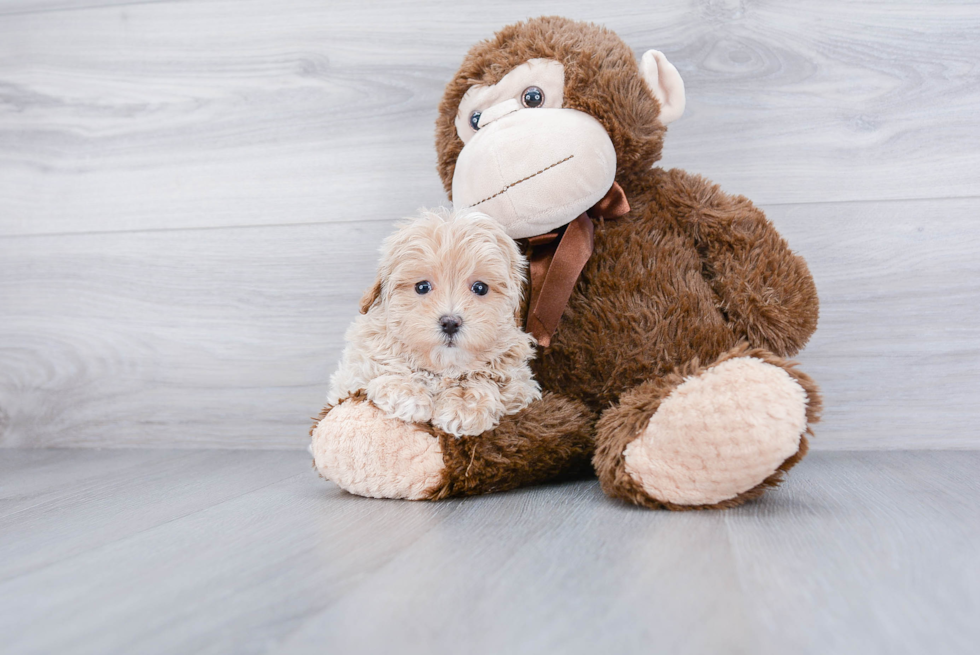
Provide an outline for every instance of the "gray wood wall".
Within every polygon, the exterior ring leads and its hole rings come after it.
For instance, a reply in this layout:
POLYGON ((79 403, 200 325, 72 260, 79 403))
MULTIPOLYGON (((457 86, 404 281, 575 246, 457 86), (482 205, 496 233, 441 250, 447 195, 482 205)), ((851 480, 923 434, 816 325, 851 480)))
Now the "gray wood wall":
POLYGON ((333 2, 322 0, 142 2, 103 0, 0 0, 0 446, 303 447, 361 291, 371 279, 378 244, 395 219, 446 200, 434 170, 433 125, 440 92, 470 45, 511 21, 544 13, 597 21, 615 29, 639 53, 656 46, 676 64, 688 86, 688 112, 667 134, 664 165, 696 171, 757 202, 812 267, 823 299, 820 330, 800 359, 826 390, 827 411, 815 448, 980 447, 980 9, 956 2, 525 2, 333 2))

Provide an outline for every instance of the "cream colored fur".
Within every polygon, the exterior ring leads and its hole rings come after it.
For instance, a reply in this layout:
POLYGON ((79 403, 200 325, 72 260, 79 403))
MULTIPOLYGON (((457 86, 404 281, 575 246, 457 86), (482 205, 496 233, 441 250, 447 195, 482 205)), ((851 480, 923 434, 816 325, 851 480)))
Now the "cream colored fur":
POLYGON ((743 357, 728 360, 685 381, 670 393, 651 418, 642 435, 628 445, 624 452, 627 473, 653 498, 681 505, 714 504, 731 498, 758 485, 799 449, 800 438, 806 427, 806 392, 783 369, 754 358, 743 357))
POLYGON ((516 325, 527 262, 496 220, 475 211, 454 216, 436 212, 423 212, 419 218, 399 228, 383 245, 378 280, 364 302, 366 313, 355 321, 346 334, 347 344, 338 371, 332 376, 328 404, 335 405, 360 389, 388 417, 410 422, 428 422, 455 436, 480 434, 496 426, 503 415, 516 413, 541 395, 527 363, 534 354, 534 340, 516 325), (457 333, 449 336, 440 329, 440 320, 450 315, 463 321, 457 333), (490 290, 482 296, 471 291, 475 282, 485 283, 490 290), (432 288, 428 293, 418 294, 415 285, 424 281, 432 288))
POLYGON ((545 233, 569 222, 598 202, 612 186, 616 172, 616 152, 604 127, 587 113, 563 107, 565 67, 559 62, 547 59, 533 59, 516 67, 494 85, 473 85, 464 95, 455 118, 457 133, 466 145, 456 163, 452 187, 453 205, 487 212, 500 222, 511 237, 518 239, 545 233), (524 90, 532 85, 541 88, 545 100, 540 107, 526 109, 521 102, 524 90), (472 127, 469 117, 476 111, 480 111, 479 131, 472 127))
POLYGON ((660 104, 659 120, 664 126, 680 118, 686 108, 686 95, 683 81, 675 66, 667 60, 666 56, 662 52, 655 50, 648 50, 643 56, 640 63, 640 68, 645 81, 653 94, 660 104))
POLYGON ((316 467, 321 476, 334 482, 343 489, 357 495, 380 498, 424 499, 442 480, 444 464, 438 439, 413 425, 397 419, 386 418, 381 410, 366 402, 346 402, 332 409, 320 422, 313 433, 312 450, 316 467))

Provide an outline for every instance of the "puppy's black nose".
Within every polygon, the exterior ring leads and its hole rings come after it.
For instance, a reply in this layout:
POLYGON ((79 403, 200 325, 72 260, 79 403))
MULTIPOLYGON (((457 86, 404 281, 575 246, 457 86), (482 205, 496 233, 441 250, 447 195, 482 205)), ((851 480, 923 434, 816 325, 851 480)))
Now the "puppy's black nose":
POLYGON ((439 322, 441 329, 445 334, 452 336, 457 332, 462 324, 462 319, 456 316, 449 316, 448 315, 440 317, 439 322))

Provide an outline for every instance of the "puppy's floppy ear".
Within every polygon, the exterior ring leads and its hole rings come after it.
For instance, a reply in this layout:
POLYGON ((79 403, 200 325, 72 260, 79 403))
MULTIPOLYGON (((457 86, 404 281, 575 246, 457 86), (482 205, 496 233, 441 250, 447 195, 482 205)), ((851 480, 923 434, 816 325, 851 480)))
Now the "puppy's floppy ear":
POLYGON ((524 286, 527 281, 527 275, 528 263, 516 242, 510 237, 505 235, 506 241, 504 242, 508 253, 511 276, 517 286, 516 290, 519 296, 523 294, 523 290, 524 286))
POLYGON ((501 251, 505 254, 511 282, 513 286, 513 296, 518 305, 523 294, 523 288, 527 278, 527 262, 516 241, 508 235, 499 224, 493 221, 494 228, 492 232, 501 251))
POLYGON ((374 281, 374 283, 364 294, 361 299, 359 309, 361 314, 366 314, 373 305, 380 299, 382 290, 382 284, 380 276, 374 281))

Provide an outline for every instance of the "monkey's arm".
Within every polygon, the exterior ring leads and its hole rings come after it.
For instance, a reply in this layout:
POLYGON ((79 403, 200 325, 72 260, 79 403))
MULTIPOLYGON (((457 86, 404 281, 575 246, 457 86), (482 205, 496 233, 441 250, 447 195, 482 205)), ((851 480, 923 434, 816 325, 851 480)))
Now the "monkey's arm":
POLYGON ((814 282, 804 259, 794 254, 762 212, 743 196, 731 196, 721 191, 717 185, 682 171, 672 170, 667 175, 675 191, 671 196, 676 205, 671 213, 680 221, 682 227, 693 239, 703 262, 703 273, 721 300, 721 309, 735 332, 745 337, 751 345, 764 347, 781 356, 792 356, 803 347, 816 328, 819 310, 818 298, 814 282))

